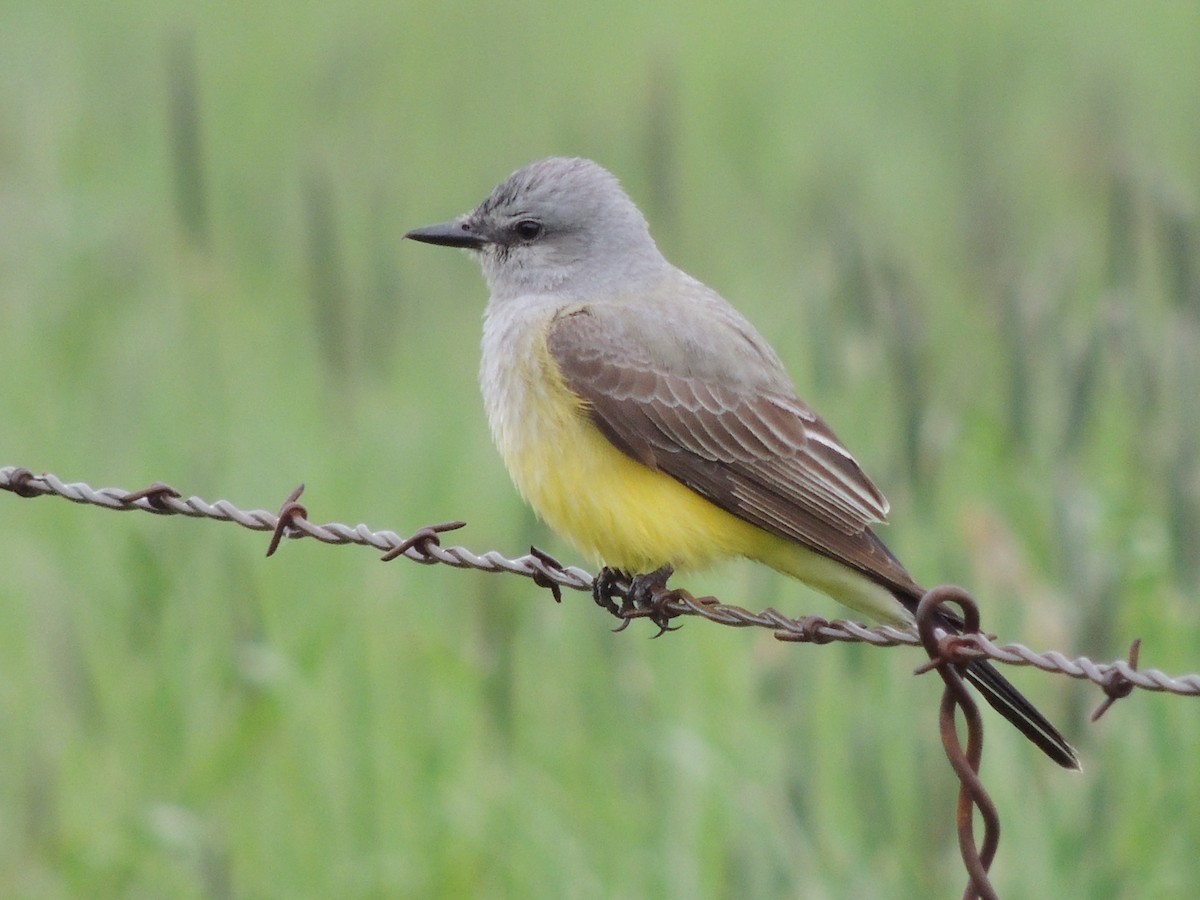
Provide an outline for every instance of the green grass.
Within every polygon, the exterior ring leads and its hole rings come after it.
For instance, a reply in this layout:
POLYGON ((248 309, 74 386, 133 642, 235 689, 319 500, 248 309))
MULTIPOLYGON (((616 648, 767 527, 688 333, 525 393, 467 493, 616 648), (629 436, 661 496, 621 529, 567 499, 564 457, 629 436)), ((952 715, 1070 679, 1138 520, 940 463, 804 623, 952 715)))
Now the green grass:
MULTIPOLYGON (((0 461, 106 486, 166 481, 186 493, 270 509, 301 481, 312 517, 408 531, 428 522, 467 519, 455 542, 518 556, 531 542, 580 563, 520 505, 489 442, 474 381, 484 286, 468 260, 399 242, 404 230, 466 210, 513 168, 547 153, 583 153, 613 168, 644 208, 667 255, 743 308, 783 355, 800 388, 855 450, 894 503, 887 540, 922 582, 962 582, 983 602, 985 625, 1005 638, 1110 660, 1142 635, 1144 664, 1177 673, 1200 670, 1200 448, 1199 14, 1187 5, 1061 4, 614 4, 546 9, 528 5, 61 3, 0 6, 0 461)), ((265 538, 224 525, 129 515, 0 495, 0 895, 15 897, 921 897, 957 895, 963 879, 952 826, 954 783, 936 741, 937 684, 910 676, 916 652, 792 646, 698 622, 653 643, 641 627, 619 635, 582 594, 556 606, 524 580, 377 561, 368 552, 299 542, 264 560, 265 538)), ((1139 695, 1087 726, 1098 690, 1021 671, 1013 677, 1079 744, 1086 773, 1062 774, 992 717, 983 771, 1005 823, 994 879, 1004 897, 1182 897, 1200 876, 1195 701, 1139 695)), ((739 565, 685 580, 688 587, 752 607, 835 614, 830 603, 772 575, 739 565)))

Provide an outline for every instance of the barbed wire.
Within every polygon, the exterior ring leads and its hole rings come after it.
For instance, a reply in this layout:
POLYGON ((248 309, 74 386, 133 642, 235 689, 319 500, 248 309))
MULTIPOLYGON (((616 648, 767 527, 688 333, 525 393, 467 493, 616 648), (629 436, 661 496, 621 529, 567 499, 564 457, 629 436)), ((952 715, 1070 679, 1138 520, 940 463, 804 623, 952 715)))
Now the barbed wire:
MULTIPOLYGON (((419 528, 406 538, 392 531, 334 523, 317 524, 308 519, 306 508, 298 502, 304 485, 294 490, 276 513, 262 509, 244 510, 225 500, 209 502, 195 496, 185 498, 173 488, 159 482, 135 491, 112 487, 98 489, 82 482, 68 483, 48 472, 38 475, 18 466, 0 466, 0 489, 28 498, 50 495, 115 511, 139 510, 157 515, 176 515, 230 522, 251 530, 273 533, 268 552, 273 554, 283 540, 309 537, 331 545, 357 544, 383 551, 385 559, 404 558, 424 565, 440 564, 489 572, 506 572, 528 578, 561 598, 560 588, 592 593, 596 577, 581 568, 563 565, 534 547, 524 556, 510 559, 493 550, 479 554, 461 546, 442 546, 439 536, 464 526, 463 522, 446 522, 419 528)), ((725 626, 765 628, 782 641, 804 643, 865 643, 880 647, 917 646, 921 643, 914 629, 889 626, 868 626, 845 620, 830 620, 819 616, 789 617, 770 607, 756 612, 706 596, 698 597, 676 587, 659 603, 666 617, 697 616, 725 626)), ((1100 664, 1086 657, 1069 657, 1057 651, 1036 652, 1020 643, 998 644, 981 632, 954 636, 953 649, 957 662, 979 657, 1009 665, 1031 667, 1112 688, 1114 682, 1136 689, 1200 697, 1200 674, 1171 676, 1157 669, 1139 669, 1135 658, 1100 664)), ((633 611, 624 618, 649 617, 645 611, 633 611)), ((628 591, 629 585, 618 582, 617 589, 628 591)))
POLYGON ((983 722, 959 671, 963 665, 978 657, 1090 681, 1102 687, 1107 697, 1093 715, 1093 720, 1136 688, 1200 697, 1200 673, 1173 677, 1155 669, 1138 670, 1139 641, 1134 640, 1128 659, 1098 664, 1085 657, 1070 658, 1056 651, 1037 653, 1020 644, 996 644, 979 630, 979 612, 971 596, 958 587, 942 586, 927 592, 917 608, 915 629, 865 625, 815 616, 791 618, 770 607, 758 613, 705 596, 697 598, 682 588, 667 589, 665 577, 653 583, 647 596, 640 593, 636 579, 605 569, 598 578, 579 568, 566 566, 532 546, 528 555, 510 560, 494 550, 479 554, 460 546, 442 547, 440 536, 465 526, 460 520, 421 527, 404 539, 394 532, 336 523, 316 524, 309 520, 307 508, 298 501, 305 486, 296 487, 275 514, 265 510, 242 510, 224 499, 211 503, 194 496, 187 498, 161 481, 132 492, 117 488, 95 488, 83 482, 67 483, 49 472, 39 475, 19 466, 0 467, 0 489, 28 499, 48 495, 116 511, 138 510, 158 515, 177 515, 231 522, 251 530, 272 532, 266 555, 274 555, 283 540, 310 537, 327 544, 360 544, 382 551, 384 562, 403 557, 414 562, 520 575, 549 590, 558 602, 563 588, 589 592, 597 603, 621 620, 620 632, 635 618, 648 618, 660 628, 656 637, 673 628, 669 623, 675 617, 693 615, 727 626, 767 628, 780 641, 819 644, 838 642, 864 643, 882 647, 923 645, 930 661, 916 672, 936 671, 946 684, 939 710, 939 729, 945 753, 960 782, 956 819, 960 851, 969 878, 963 898, 997 898, 987 874, 998 847, 1000 824, 996 808, 978 776, 983 746, 983 722), (962 634, 948 634, 937 626, 939 608, 948 602, 959 606, 965 626, 962 634), (957 733, 957 712, 962 711, 968 740, 964 749, 957 733), (975 839, 974 822, 978 810, 984 826, 982 849, 975 839))

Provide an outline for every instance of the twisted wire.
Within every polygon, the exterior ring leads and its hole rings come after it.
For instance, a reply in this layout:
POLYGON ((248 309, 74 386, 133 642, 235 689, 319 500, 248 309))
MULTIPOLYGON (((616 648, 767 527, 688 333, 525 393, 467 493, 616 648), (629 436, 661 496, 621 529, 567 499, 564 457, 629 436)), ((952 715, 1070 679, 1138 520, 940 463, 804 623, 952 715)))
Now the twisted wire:
MULTIPOLYGON (((489 572, 506 572, 531 579, 542 587, 592 592, 595 577, 581 568, 562 565, 535 547, 526 555, 511 559, 494 550, 478 553, 461 546, 442 546, 439 536, 464 524, 453 522, 419 528, 407 539, 390 530, 374 530, 364 524, 313 523, 298 500, 303 485, 289 496, 277 514, 263 509, 244 510, 225 500, 210 502, 195 496, 185 497, 162 482, 134 491, 114 487, 96 488, 84 482, 66 482, 50 472, 38 475, 18 466, 0 466, 0 489, 21 497, 57 496, 70 501, 116 511, 137 510, 157 515, 178 515, 229 522, 251 530, 273 533, 272 551, 282 539, 310 537, 327 544, 359 544, 424 565, 440 564, 489 572)), ((773 631, 779 640, 806 643, 865 643, 880 647, 915 646, 921 642, 913 629, 867 625, 812 616, 792 618, 770 608, 756 612, 709 597, 697 598, 677 588, 663 604, 667 614, 697 616, 730 627, 758 627, 773 631)), ((1045 672, 1089 681, 1109 690, 1128 688, 1200 697, 1200 674, 1173 676, 1156 669, 1138 669, 1132 660, 1098 663, 1086 657, 1069 657, 1056 650, 1037 652, 1019 643, 998 644, 984 634, 957 635, 955 652, 965 657, 973 654, 1003 664, 1034 667, 1045 672)))

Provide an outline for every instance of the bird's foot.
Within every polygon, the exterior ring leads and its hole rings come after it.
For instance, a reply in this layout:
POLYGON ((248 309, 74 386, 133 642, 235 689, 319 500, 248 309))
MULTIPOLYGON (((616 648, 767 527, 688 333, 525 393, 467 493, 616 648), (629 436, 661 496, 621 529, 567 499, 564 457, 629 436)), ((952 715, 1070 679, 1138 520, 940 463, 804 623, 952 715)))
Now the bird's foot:
POLYGON ((655 638, 668 631, 677 630, 679 626, 672 626, 668 624, 673 615, 666 607, 673 593, 665 587, 673 572, 673 567, 666 565, 648 574, 632 575, 621 570, 604 567, 594 580, 592 588, 594 601, 623 622, 613 631, 622 632, 634 618, 648 618, 660 628, 655 638))
POLYGON ((652 637, 656 638, 667 632, 677 630, 682 626, 672 626, 668 624, 673 615, 666 606, 672 598, 672 591, 667 589, 667 583, 674 571, 672 566, 666 565, 650 573, 634 577, 629 594, 631 609, 622 609, 627 622, 633 618, 640 617, 649 618, 660 630, 652 637))
POLYGON ((595 577, 592 584, 592 595, 596 604, 618 618, 623 618, 622 611, 628 601, 626 592, 621 585, 631 582, 630 575, 620 570, 605 566, 595 577), (614 598, 620 598, 622 602, 621 608, 614 602, 614 598))

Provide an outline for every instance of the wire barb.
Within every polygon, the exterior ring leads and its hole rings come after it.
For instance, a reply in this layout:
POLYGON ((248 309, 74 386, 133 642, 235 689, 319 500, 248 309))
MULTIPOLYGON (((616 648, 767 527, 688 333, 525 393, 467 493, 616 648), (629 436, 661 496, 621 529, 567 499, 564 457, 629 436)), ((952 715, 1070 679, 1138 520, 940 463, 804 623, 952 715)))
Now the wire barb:
POLYGON ((465 527, 466 523, 462 521, 452 521, 423 527, 419 529, 410 537, 402 541, 382 556, 380 561, 389 562, 412 551, 416 551, 419 555, 428 559, 433 555, 432 548, 440 548, 440 534, 465 527))
POLYGON ((298 499, 304 491, 304 484, 299 484, 288 496, 280 508, 266 554, 267 558, 273 556, 284 536, 298 536, 302 533, 295 531, 295 522, 307 518, 307 510, 305 506, 299 503, 298 499))
POLYGON ((9 476, 6 483, 0 484, 0 486, 24 498, 30 499, 40 496, 45 492, 38 489, 34 482, 35 475, 28 469, 21 467, 12 467, 9 471, 9 476))
POLYGON ((165 514, 171 512, 166 502, 169 499, 177 499, 182 496, 179 492, 162 482, 154 482, 145 488, 125 494, 121 499, 124 503, 132 505, 144 499, 151 509, 165 514))
MULTIPOLYGON (((1112 669, 1107 675, 1101 686, 1107 696, 1089 718, 1093 723, 1097 721, 1119 700, 1129 696, 1134 688, 1133 682, 1118 669, 1112 669)), ((1131 671, 1137 671, 1140 653, 1141 638, 1136 638, 1132 642, 1128 656, 1128 665, 1131 671)))

